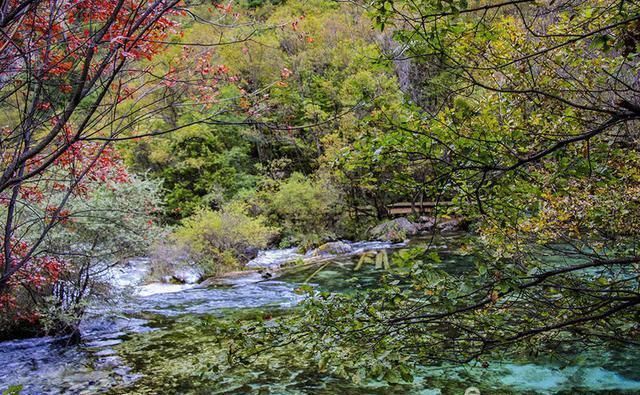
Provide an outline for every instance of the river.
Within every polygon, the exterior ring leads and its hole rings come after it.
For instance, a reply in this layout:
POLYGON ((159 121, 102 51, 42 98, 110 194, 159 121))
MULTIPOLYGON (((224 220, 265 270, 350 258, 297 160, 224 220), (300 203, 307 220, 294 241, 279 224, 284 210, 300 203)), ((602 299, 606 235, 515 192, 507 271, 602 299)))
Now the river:
MULTIPOLYGON (((569 366, 535 360, 516 363, 497 361, 488 369, 480 369, 469 366, 445 369, 438 367, 420 368, 415 382, 395 385, 372 381, 357 383, 313 372, 308 369, 289 369, 285 360, 257 368, 248 366, 230 373, 222 379, 213 379, 206 374, 212 358, 217 356, 214 325, 217 319, 269 311, 285 312, 293 308, 302 298, 294 290, 318 267, 310 267, 267 280, 256 273, 236 276, 207 287, 181 288, 153 285, 126 299, 94 302, 81 328, 83 341, 79 345, 64 345, 64 339, 46 338, 17 340, 0 343, 0 392, 15 385, 22 386, 20 394, 171 394, 175 393, 206 394, 219 393, 252 394, 461 394, 470 386, 478 387, 483 394, 535 394, 578 393, 629 394, 640 393, 640 356, 629 350, 609 350, 596 356, 585 356, 582 363, 569 366)), ((353 243, 349 254, 332 257, 329 265, 312 277, 314 287, 337 292, 347 290, 351 285, 347 280, 353 277, 354 263, 362 251, 387 249, 391 252, 403 246, 377 243, 353 243)), ((299 258, 294 250, 275 250, 261 254, 252 266, 273 268, 288 260, 299 258)), ((464 270, 469 264, 465 257, 445 253, 443 265, 454 271, 464 270)), ((358 274, 358 281, 365 285, 374 283, 380 271, 368 266, 358 274)), ((442 239, 434 247, 446 252, 450 240, 442 239)))

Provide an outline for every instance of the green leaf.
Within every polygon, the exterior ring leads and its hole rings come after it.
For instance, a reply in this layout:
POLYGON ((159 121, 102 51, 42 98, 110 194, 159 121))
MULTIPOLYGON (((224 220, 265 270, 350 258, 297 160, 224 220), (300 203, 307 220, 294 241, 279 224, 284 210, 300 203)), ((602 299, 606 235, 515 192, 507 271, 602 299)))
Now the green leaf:
POLYGON ((23 385, 12 385, 14 386, 10 386, 1 394, 4 395, 20 395, 23 389, 23 385))

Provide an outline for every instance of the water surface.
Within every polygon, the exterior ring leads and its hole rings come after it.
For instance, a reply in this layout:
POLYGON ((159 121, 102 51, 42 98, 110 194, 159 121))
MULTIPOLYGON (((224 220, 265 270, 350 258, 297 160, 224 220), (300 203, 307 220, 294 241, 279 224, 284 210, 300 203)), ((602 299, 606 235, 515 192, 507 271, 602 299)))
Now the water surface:
MULTIPOLYGON (((357 272, 353 270, 361 252, 389 248, 390 255, 399 245, 354 243, 353 253, 324 262, 322 271, 317 272, 317 265, 291 271, 280 277, 267 280, 255 273, 237 277, 212 287, 187 289, 166 293, 143 292, 134 297, 116 302, 95 304, 82 327, 83 342, 74 346, 64 345, 64 339, 47 338, 19 340, 0 343, 0 362, 4 373, 0 378, 0 391, 17 384, 23 386, 22 394, 142 394, 175 393, 208 394, 214 393, 251 394, 462 394, 468 386, 477 386, 484 394, 545 394, 566 393, 631 394, 640 393, 640 357, 635 350, 607 350, 596 355, 584 355, 579 364, 562 364, 555 360, 541 358, 517 363, 494 360, 488 369, 467 366, 454 368, 426 367, 420 369, 413 383, 391 385, 373 381, 358 383, 319 373, 311 367, 294 369, 288 362, 296 356, 286 356, 250 366, 240 367, 223 378, 210 374, 212 364, 220 355, 220 339, 215 327, 221 319, 240 320, 262 314, 286 314, 302 299, 295 289, 313 274, 310 281, 317 288, 337 292, 349 292, 356 283, 363 287, 374 286, 382 272, 369 265, 357 272)), ((443 251, 443 266, 452 272, 463 273, 473 267, 470 258, 454 253, 455 239, 439 239, 432 247, 443 251)), ((264 266, 272 268, 280 262, 301 258, 295 249, 262 254, 259 258, 264 266)), ((426 244, 420 240, 412 244, 426 244)))

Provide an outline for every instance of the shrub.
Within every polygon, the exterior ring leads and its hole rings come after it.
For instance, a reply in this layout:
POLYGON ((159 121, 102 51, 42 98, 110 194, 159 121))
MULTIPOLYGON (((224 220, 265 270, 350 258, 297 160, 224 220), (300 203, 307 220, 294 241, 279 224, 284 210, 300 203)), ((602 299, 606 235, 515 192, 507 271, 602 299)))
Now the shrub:
POLYGON ((201 209, 193 215, 183 220, 172 236, 177 245, 186 252, 190 260, 199 265, 208 276, 217 275, 227 271, 238 269, 252 257, 258 249, 266 248, 271 240, 277 235, 277 229, 266 225, 262 217, 251 217, 247 214, 246 205, 237 202, 225 206, 221 210, 201 209))
POLYGON ((259 193, 258 204, 268 216, 271 222, 279 225, 282 230, 282 245, 298 245, 304 248, 308 248, 319 244, 326 240, 335 238, 337 226, 341 216, 340 194, 336 188, 332 186, 330 182, 324 179, 315 179, 294 172, 288 179, 277 182, 259 193))

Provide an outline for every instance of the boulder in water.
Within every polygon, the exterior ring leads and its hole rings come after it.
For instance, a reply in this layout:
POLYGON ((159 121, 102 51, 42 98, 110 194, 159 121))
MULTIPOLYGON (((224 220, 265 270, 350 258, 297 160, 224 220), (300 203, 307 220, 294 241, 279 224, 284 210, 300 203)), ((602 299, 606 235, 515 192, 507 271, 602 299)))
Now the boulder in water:
POLYGON ((419 232, 425 233, 429 233, 433 231, 435 226, 436 226, 436 220, 434 217, 426 216, 421 216, 415 224, 419 232))
POLYGON ((340 240, 335 242, 331 242, 324 244, 308 253, 308 255, 315 256, 340 255, 349 254, 353 252, 353 247, 349 244, 340 240))
POLYGON ((240 255, 243 260, 248 262, 254 259, 258 256, 258 254, 260 251, 260 249, 256 247, 248 247, 243 249, 240 255))
POLYGON ((456 217, 440 221, 437 225, 438 229, 442 232, 453 232, 457 231, 464 230, 465 226, 466 226, 465 222, 462 218, 456 217))
POLYGON ((270 271, 267 269, 261 269, 263 270, 259 270, 258 272, 264 280, 265 279, 270 279, 274 277, 274 274, 270 271))
POLYGON ((416 235, 419 231, 418 227, 413 223, 404 217, 393 219, 394 220, 387 221, 373 228, 370 232, 371 237, 378 240, 389 241, 403 241, 409 236, 416 235))
POLYGON ((188 284, 196 284, 202 280, 203 274, 201 270, 197 268, 193 267, 181 267, 177 268, 172 277, 179 283, 188 284))

